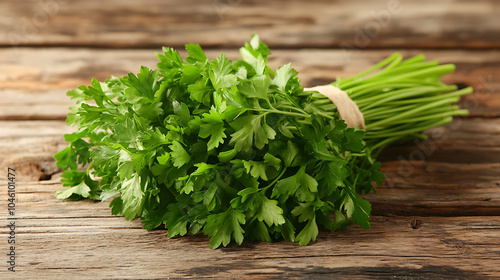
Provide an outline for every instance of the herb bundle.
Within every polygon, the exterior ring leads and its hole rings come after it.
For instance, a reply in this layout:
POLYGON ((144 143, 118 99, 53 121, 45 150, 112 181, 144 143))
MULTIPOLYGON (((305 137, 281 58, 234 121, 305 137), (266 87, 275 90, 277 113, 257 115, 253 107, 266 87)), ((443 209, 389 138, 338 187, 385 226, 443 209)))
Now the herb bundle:
POLYGON ((142 66, 137 76, 131 73, 121 78, 111 77, 103 83, 93 79, 91 86, 82 86, 67 93, 76 103, 67 119, 67 124, 79 127, 77 132, 64 135, 69 146, 55 155, 58 167, 64 170, 61 181, 66 188, 57 192, 57 198, 105 200, 109 199, 113 214, 122 214, 127 220, 141 218, 146 230, 164 225, 170 237, 202 232, 210 237, 210 248, 225 246, 232 240, 239 244, 245 239, 268 241, 283 239, 305 245, 316 240, 320 226, 334 231, 353 223, 369 229, 370 204, 357 195, 374 190, 373 183, 382 184, 383 175, 375 158, 381 149, 393 141, 424 136, 422 131, 451 121, 453 116, 468 113, 451 104, 472 89, 457 90, 440 82, 441 76, 454 70, 454 65, 441 65, 420 55, 406 60, 399 54, 394 54, 368 70, 347 79, 339 78, 332 84, 346 92, 364 114, 366 129, 349 128, 339 116, 336 106, 319 92, 303 89, 294 69, 288 64, 273 70, 267 65, 268 47, 255 36, 240 51, 243 58, 231 62, 224 54, 213 60, 207 58, 199 45, 186 44, 188 57, 184 60, 173 48, 164 48, 155 71, 142 66))

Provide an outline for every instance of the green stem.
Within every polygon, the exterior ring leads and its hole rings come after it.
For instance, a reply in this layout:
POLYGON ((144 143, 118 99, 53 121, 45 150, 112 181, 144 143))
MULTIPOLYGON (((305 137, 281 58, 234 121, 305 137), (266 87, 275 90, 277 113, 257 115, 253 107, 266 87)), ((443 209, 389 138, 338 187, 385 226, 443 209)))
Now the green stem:
POLYGON ((439 120, 421 125, 415 127, 415 128, 411 129, 403 130, 390 133, 381 133, 377 135, 377 138, 383 138, 397 136, 403 136, 409 134, 420 132, 433 127, 439 126, 446 123, 451 122, 452 118, 453 117, 449 116, 439 120))
POLYGON ((269 109, 259 108, 261 109, 255 108, 251 109, 247 109, 249 110, 258 111, 260 112, 273 113, 284 115, 295 116, 306 118, 310 118, 311 116, 308 114, 285 111, 283 111, 275 109, 276 110, 269 109))
POLYGON ((369 130, 369 129, 378 127, 390 123, 395 120, 406 117, 415 113, 424 111, 433 107, 437 107, 443 105, 455 102, 457 101, 457 98, 446 98, 435 102, 431 103, 420 106, 415 107, 415 108, 402 113, 373 123, 366 125, 366 129, 369 130))
POLYGON ((287 167, 285 166, 278 176, 269 184, 265 187, 260 189, 259 191, 264 191, 264 192, 269 188, 272 186, 283 176, 287 169, 287 167))
POLYGON ((412 122, 416 122, 433 119, 439 119, 450 116, 459 115, 466 115, 468 114, 468 110, 464 109, 460 110, 457 110, 441 112, 431 115, 421 115, 417 117, 415 117, 410 120, 401 118, 393 121, 392 122, 391 124, 407 123, 408 121, 412 122))
POLYGON ((342 82, 345 87, 349 87, 352 83, 355 83, 357 79, 362 77, 368 74, 381 68, 390 63, 402 55, 399 53, 394 53, 394 54, 378 63, 370 68, 360 73, 342 81, 342 82))
MULTIPOLYGON (((437 60, 425 61, 425 55, 420 55, 404 60, 399 53, 395 53, 367 70, 346 79, 339 78, 331 84, 345 91, 353 101, 357 104, 365 119, 366 127, 365 137, 368 148, 374 156, 384 147, 392 142, 405 138, 425 138, 423 131, 452 121, 453 116, 466 115, 468 111, 453 105, 461 96, 472 92, 472 88, 457 89, 454 85, 447 85, 441 82, 441 77, 455 70, 455 66, 451 64, 439 65, 437 60)), ((329 100, 323 97, 312 94, 309 98, 311 106, 325 110, 329 100)))
POLYGON ((406 89, 398 90, 393 91, 369 98, 363 100, 358 103, 358 106, 362 107, 366 109, 377 106, 377 105, 386 103, 386 102, 395 100, 400 99, 404 99, 416 96, 424 96, 430 94, 437 94, 437 93, 450 91, 456 89, 455 86, 448 86, 446 87, 441 87, 437 88, 433 87, 422 87, 406 89))

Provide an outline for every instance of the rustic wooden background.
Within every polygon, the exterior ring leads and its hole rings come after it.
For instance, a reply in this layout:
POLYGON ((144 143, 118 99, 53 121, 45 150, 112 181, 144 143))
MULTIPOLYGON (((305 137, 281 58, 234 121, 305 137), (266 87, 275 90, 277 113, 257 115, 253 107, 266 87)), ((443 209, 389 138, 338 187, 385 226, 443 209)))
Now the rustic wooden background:
POLYGON ((0 279, 69 279, 266 278, 319 279, 372 277, 414 279, 470 279, 500 276, 500 51, 500 4, 494 0, 463 1, 459 0, 303 1, 236 0, 184 1, 149 0, 145 1, 8 0, 0 2, 0 215, 2 227, 0 242, 0 279), (289 62, 298 70, 305 87, 330 82, 338 76, 349 76, 362 70, 395 51, 401 51, 405 56, 420 53, 457 66, 456 73, 446 76, 445 82, 475 87, 475 92, 461 101, 460 106, 470 109, 471 115, 430 131, 427 142, 412 142, 388 148, 381 157, 388 180, 376 193, 365 196, 373 205, 372 230, 364 230, 354 226, 339 232, 322 231, 317 242, 306 247, 286 242, 272 244, 251 242, 216 250, 208 250, 208 238, 199 235, 174 239, 167 238, 165 230, 145 231, 139 221, 129 221, 111 215, 107 203, 57 201, 53 191, 60 189, 59 174, 52 155, 64 147, 63 134, 73 131, 63 123, 70 103, 64 92, 81 84, 88 84, 93 76, 101 80, 113 75, 118 76, 137 71, 141 65, 155 66, 155 54, 163 45, 181 48, 186 43, 200 43, 212 58, 223 51, 233 58, 239 56, 235 50, 257 32, 273 51, 271 65, 276 66, 289 62), (16 168, 17 192, 17 273, 7 272, 7 167, 16 168))

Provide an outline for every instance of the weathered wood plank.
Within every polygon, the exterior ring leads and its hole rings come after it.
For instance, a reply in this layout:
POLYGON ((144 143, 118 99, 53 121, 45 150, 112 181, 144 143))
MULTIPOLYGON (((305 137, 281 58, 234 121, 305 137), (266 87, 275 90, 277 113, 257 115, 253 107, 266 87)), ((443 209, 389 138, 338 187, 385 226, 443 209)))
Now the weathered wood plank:
POLYGON ((66 147, 67 143, 64 140, 63 135, 74 131, 77 129, 66 126, 64 121, 4 121, 0 123, 0 167, 2 171, 9 167, 16 169, 20 175, 18 179, 26 182, 50 179, 50 175, 59 171, 55 164, 53 156, 56 152, 66 147))
POLYGON ((500 190, 500 119, 456 119, 452 124, 428 130, 429 139, 425 141, 417 140, 394 145, 386 149, 379 158, 383 164, 382 170, 387 176, 386 184, 378 188, 378 192, 374 194, 369 194, 365 198, 372 202, 375 214, 381 215, 386 214, 411 215, 416 212, 420 215, 440 215, 447 216, 476 215, 500 215, 499 203, 496 197, 500 190))
POLYGON ((384 162, 381 169, 387 176, 385 184, 377 188, 377 193, 371 193, 363 197, 372 203, 373 215, 400 215, 409 216, 413 215, 434 216, 456 216, 477 215, 500 216, 500 163, 475 164, 432 162, 390 161, 384 162))
MULTIPOLYGON (((17 53, 9 49, 0 50, 0 97, 0 120, 54 119, 63 120, 69 111, 68 107, 72 105, 65 92, 82 84, 88 85, 93 76, 102 81, 111 76, 122 76, 130 72, 137 72, 141 65, 154 67, 157 61, 155 55, 159 50, 107 50, 59 48, 51 49, 37 49, 30 48, 21 50, 17 53)), ((461 101, 461 106, 470 110, 471 116, 500 117, 500 57, 496 51, 433 51, 414 50, 402 52, 407 57, 424 52, 431 59, 438 59, 443 63, 456 63, 457 69, 455 73, 444 77, 445 82, 462 86, 472 86, 476 89, 473 94, 466 97, 461 101)), ((366 69, 392 53, 388 50, 381 51, 345 52, 341 50, 324 50, 311 49, 302 51, 286 50, 275 50, 270 58, 270 65, 274 68, 290 62, 298 70, 304 86, 311 86, 332 82, 337 76, 348 77, 366 69)), ((207 51, 209 56, 213 58, 223 52, 233 59, 240 57, 236 50, 207 51)))
POLYGON ((422 165, 423 161, 430 162, 441 162, 471 164, 476 164, 499 163, 500 155, 500 119, 496 118, 487 119, 477 118, 455 118, 454 122, 447 125, 434 128, 427 131, 428 140, 418 140, 396 143, 386 150, 380 155, 379 159, 383 161, 397 159, 401 161, 409 161, 417 165, 422 165))
MULTIPOLYGON (((101 279, 160 278, 208 278, 267 279, 276 277, 300 279, 315 276, 319 279, 330 279, 341 275, 357 279, 361 277, 401 277, 469 279, 488 276, 500 278, 500 217, 377 217, 373 217, 371 230, 365 230, 354 226, 338 232, 321 231, 317 242, 306 247, 287 242, 270 244, 261 242, 245 242, 240 246, 230 245, 226 248, 215 250, 208 249, 208 238, 201 235, 190 236, 173 239, 167 238, 165 230, 147 231, 142 229, 139 221, 127 221, 121 217, 109 216, 106 203, 57 201, 50 192, 59 185, 43 184, 18 184, 18 194, 16 230, 18 272, 14 275, 20 279, 84 279, 97 277, 101 279)), ((5 270, 1 270, 0 277, 10 276, 5 270)), ((0 221, 5 224, 7 218, 2 214, 0 221)))
POLYGON ((209 47, 238 46, 253 33, 258 33, 274 47, 383 48, 457 48, 498 48, 500 44, 499 17, 500 9, 495 0, 465 1, 454 0, 440 1, 427 0, 423 1, 395 0, 330 2, 324 0, 306 1, 225 0, 203 1, 171 1, 151 0, 145 1, 115 0, 103 2, 95 0, 87 1, 50 0, 46 1, 29 0, 25 1, 2 1, 0 9, 3 13, 0 23, 0 46, 55 46, 142 47, 158 47, 162 45, 182 46, 187 42, 197 42, 209 47))
MULTIPOLYGON (((446 126, 429 130, 430 139, 425 142, 407 142, 387 148, 381 156, 382 170, 388 177, 385 184, 377 188, 377 193, 372 193, 365 196, 373 205, 373 213, 377 215, 390 215, 394 214, 409 216, 415 215, 426 216, 500 215, 500 136, 500 119, 489 119, 474 118, 470 119, 460 119, 446 126)), ((62 135, 74 130, 64 125, 64 121, 0 121, 0 160, 0 170, 10 166, 19 171, 18 182, 31 182, 51 178, 56 183, 59 174, 52 175, 58 172, 52 155, 66 146, 62 135)), ((34 186, 29 191, 36 194, 36 199, 42 201, 51 199, 53 192, 61 187, 52 185, 34 186), (35 190, 39 187, 47 192, 41 193, 35 190)), ((65 215, 69 212, 54 208, 54 214, 59 212, 65 215)), ((29 207, 53 207, 34 203, 29 207)), ((49 210, 39 209, 40 214, 49 210)))

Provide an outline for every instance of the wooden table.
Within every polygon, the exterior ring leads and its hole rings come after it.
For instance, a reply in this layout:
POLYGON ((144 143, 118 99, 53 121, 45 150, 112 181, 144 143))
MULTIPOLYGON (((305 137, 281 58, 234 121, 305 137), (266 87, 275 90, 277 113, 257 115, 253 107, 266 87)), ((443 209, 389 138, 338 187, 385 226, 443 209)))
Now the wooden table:
POLYGON ((426 279, 440 278, 469 279, 500 276, 500 52, 500 4, 494 0, 465 1, 449 0, 322 1, 216 0, 211 1, 115 0, 109 1, 28 0, 0 2, 0 13, 0 105, 0 217, 2 226, 0 242, 0 279, 156 279, 179 278, 306 278, 319 279, 379 277, 383 278, 426 279), (233 58, 239 57, 236 49, 257 32, 273 51, 270 62, 273 67, 289 62, 298 70, 305 86, 328 83, 338 76, 347 77, 360 71, 395 51, 400 51, 406 56, 423 53, 444 63, 455 63, 458 71, 445 77, 445 82, 474 87, 476 91, 462 100, 459 105, 470 110, 470 116, 454 120, 451 124, 431 130, 429 141, 404 143, 388 148, 381 157, 388 181, 375 193, 365 196, 373 205, 372 230, 364 230, 356 226, 334 233, 321 231, 317 242, 305 247, 289 242, 268 243, 248 242, 216 250, 208 250, 208 239, 201 235, 169 239, 164 230, 148 231, 142 229, 139 221, 128 221, 110 214, 108 203, 57 201, 53 192, 61 188, 58 171, 52 156, 65 146, 62 134, 74 131, 63 123, 70 103, 64 92, 81 84, 89 84, 92 77, 102 80, 112 75, 118 76, 138 71, 140 65, 155 66, 155 54, 163 45, 181 48, 187 43, 200 43, 212 58, 223 51, 233 58), (16 170, 16 273, 8 272, 8 253, 7 170, 8 166, 16 170))

